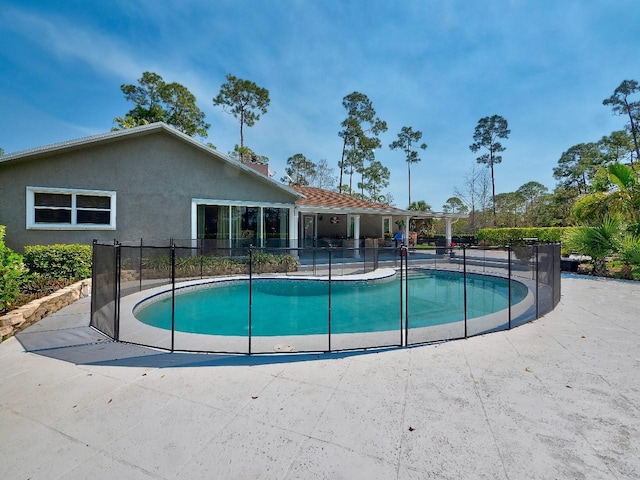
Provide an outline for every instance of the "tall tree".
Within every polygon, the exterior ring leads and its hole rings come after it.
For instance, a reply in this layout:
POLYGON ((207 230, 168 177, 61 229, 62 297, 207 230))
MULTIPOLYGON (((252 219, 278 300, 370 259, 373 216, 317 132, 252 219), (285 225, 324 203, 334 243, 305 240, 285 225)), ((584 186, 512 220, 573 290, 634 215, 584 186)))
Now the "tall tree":
POLYGON ((326 159, 320 159, 315 166, 315 173, 310 180, 309 186, 311 186, 328 190, 334 190, 336 187, 336 182, 337 178, 332 167, 330 167, 326 159))
POLYGON ((150 72, 144 72, 138 81, 138 85, 122 85, 121 89, 126 99, 134 104, 134 108, 129 111, 124 117, 117 117, 113 120, 118 126, 113 129, 123 129, 156 122, 165 122, 180 131, 188 135, 206 138, 210 125, 204 121, 205 115, 196 105, 196 97, 184 86, 176 82, 166 83, 160 75, 150 72))
POLYGON ((361 195, 365 196, 363 191, 367 191, 369 199, 375 202, 383 202, 385 198, 381 191, 389 185, 390 172, 388 168, 383 165, 379 160, 373 160, 368 166, 364 168, 362 181, 357 185, 361 190, 361 195))
POLYGON ((347 118, 341 123, 342 129, 338 134, 343 140, 343 146, 340 164, 339 191, 343 192, 343 174, 348 173, 350 178, 349 183, 349 189, 352 193, 352 177, 355 172, 364 173, 365 162, 373 162, 375 158, 375 149, 380 148, 381 144, 378 135, 388 129, 386 123, 377 117, 371 101, 365 94, 354 92, 343 97, 343 105, 347 112, 347 118))
POLYGON ((403 126, 401 130, 398 134, 398 139, 390 144, 389 148, 393 150, 400 149, 404 151, 408 169, 408 205, 411 205, 411 164, 416 163, 420 161, 416 147, 425 150, 428 144, 424 143, 417 145, 422 137, 422 131, 413 131, 411 127, 403 126))
POLYGON ((576 197, 574 189, 559 185, 554 190, 552 194, 544 195, 540 199, 536 213, 536 226, 569 226, 573 223, 572 212, 576 197))
POLYGON ((625 130, 613 131, 609 136, 604 136, 598 143, 602 154, 606 160, 606 164, 615 163, 621 163, 625 160, 628 160, 628 165, 633 166, 634 162, 635 149, 632 136, 625 130))
POLYGON ((469 147, 473 153, 485 148, 488 151, 476 159, 478 163, 487 165, 491 171, 493 213, 494 225, 496 220, 496 203, 494 165, 501 163, 503 157, 498 154, 506 149, 504 148, 498 139, 507 139, 511 132, 508 128, 508 123, 504 118, 498 115, 492 115, 494 116, 481 118, 476 126, 473 138, 475 142, 469 147))
POLYGON ((233 159, 244 163, 265 164, 269 164, 269 158, 265 156, 259 155, 247 146, 241 147, 236 144, 233 151, 228 151, 228 156, 233 159))
POLYGON ((524 207, 525 226, 534 226, 534 215, 535 205, 538 200, 548 192, 547 187, 540 183, 535 181, 531 181, 526 183, 517 189, 516 192, 518 194, 523 198, 525 203, 524 207))
POLYGON ((510 192, 506 193, 500 193, 496 195, 496 206, 498 214, 498 220, 497 225, 501 227, 517 227, 519 215, 521 213, 524 202, 524 198, 517 192, 510 192))
POLYGON ((478 167, 478 163, 473 163, 470 171, 464 177, 465 181, 464 190, 456 187, 454 190, 454 195, 461 199, 470 210, 470 215, 467 223, 468 233, 475 234, 478 228, 483 228, 487 226, 486 212, 490 203, 490 183, 486 169, 478 167))
POLYGON ((221 106, 225 112, 232 114, 235 118, 239 120, 240 128, 240 148, 244 147, 244 126, 251 127, 259 120, 261 114, 266 114, 270 102, 269 93, 267 89, 260 87, 252 81, 240 79, 231 74, 226 75, 227 82, 222 85, 219 93, 213 100, 214 106, 221 106))
POLYGON ((451 213, 455 214, 456 213, 465 214, 468 212, 468 208, 460 198, 456 197, 449 197, 445 203, 442 208, 444 213, 451 213))
MULTIPOLYGON (((421 236, 425 236, 430 235, 433 228, 433 218, 419 218, 417 219, 410 219, 409 230, 416 232, 421 236)), ((409 205, 408 210, 423 212, 430 212, 432 207, 423 200, 413 202, 409 205)))
POLYGON ((309 185, 311 181, 316 174, 316 164, 301 153, 297 153, 287 159, 287 167, 285 170, 285 175, 281 180, 282 182, 297 186, 305 186, 309 185))
POLYGON ((633 101, 630 97, 640 92, 640 86, 636 80, 624 80, 615 90, 612 96, 604 100, 602 104, 611 106, 615 115, 626 115, 629 119, 628 129, 633 139, 636 156, 636 159, 640 159, 640 145, 639 147, 640 135, 638 121, 640 121, 640 100, 633 101))
POLYGON ((588 192, 591 179, 596 173, 599 167, 605 162, 605 158, 602 156, 597 144, 593 143, 582 143, 571 147, 563 153, 558 161, 558 166, 553 169, 553 175, 563 187, 576 190, 576 195, 584 194, 588 192))

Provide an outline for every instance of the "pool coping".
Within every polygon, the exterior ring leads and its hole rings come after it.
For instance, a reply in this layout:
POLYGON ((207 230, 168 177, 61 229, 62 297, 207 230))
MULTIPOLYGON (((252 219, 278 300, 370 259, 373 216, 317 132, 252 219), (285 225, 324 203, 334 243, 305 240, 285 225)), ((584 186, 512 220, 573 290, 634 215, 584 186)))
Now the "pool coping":
MULTIPOLYGON (((379 332, 274 336, 250 336, 216 335, 174 331, 152 326, 142 322, 135 317, 135 310, 143 303, 152 298, 170 295, 172 291, 172 284, 164 285, 134 293, 121 298, 120 309, 119 341, 163 349, 189 352, 248 353, 271 354, 285 352, 321 352, 333 350, 345 350, 368 349, 402 346, 407 340, 409 344, 430 343, 477 335, 503 329, 508 321, 507 308, 493 313, 467 319, 466 332, 464 319, 443 324, 421 327, 410 328, 405 340, 405 328, 379 332)), ((386 280, 398 274, 396 268, 383 268, 366 273, 331 276, 331 282, 386 280)), ((176 291, 220 283, 248 280, 247 274, 225 277, 189 280, 176 284, 176 291)), ((528 293, 523 300, 511 306, 512 319, 517 319, 534 305, 535 299, 529 280, 511 279, 526 286, 528 293)), ((259 274, 254 279, 276 279, 328 281, 330 276, 259 274)), ((506 277, 489 273, 469 272, 470 274, 498 278, 506 277)), ((460 273, 454 270, 436 269, 440 271, 460 273)))

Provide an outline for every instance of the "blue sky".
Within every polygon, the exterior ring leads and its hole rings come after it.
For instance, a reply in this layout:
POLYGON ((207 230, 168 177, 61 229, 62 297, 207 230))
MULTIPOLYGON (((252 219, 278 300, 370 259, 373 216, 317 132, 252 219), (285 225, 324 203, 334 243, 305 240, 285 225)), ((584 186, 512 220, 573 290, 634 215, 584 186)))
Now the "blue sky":
POLYGON ((477 155, 468 150, 479 118, 497 114, 507 119, 511 132, 501 164, 496 166, 496 192, 510 192, 529 181, 538 181, 553 190, 552 170, 563 151, 576 144, 596 140, 624 126, 625 121, 601 104, 625 78, 639 80, 638 61, 640 5, 637 0, 529 0, 446 1, 440 0, 368 1, 135 0, 88 1, 70 0, 59 2, 22 0, 0 2, 0 145, 7 153, 109 131, 115 117, 124 115, 132 106, 125 101, 119 86, 135 83, 145 70, 160 74, 167 82, 178 81, 194 93, 210 127, 208 140, 226 154, 240 140, 237 120, 211 104, 228 72, 269 89, 271 101, 268 113, 253 127, 245 130, 245 143, 260 155, 267 155, 278 179, 283 175, 287 157, 300 152, 315 161, 325 159, 336 168, 341 154, 340 123, 346 117, 341 98, 355 90, 366 94, 390 129, 380 137, 384 146, 375 156, 392 171, 390 191, 399 207, 407 207, 407 167, 401 152, 387 149, 403 125, 422 131, 429 149, 421 153, 421 162, 412 166, 412 200, 424 200, 438 212, 457 187, 464 191, 464 178, 472 169, 477 155))

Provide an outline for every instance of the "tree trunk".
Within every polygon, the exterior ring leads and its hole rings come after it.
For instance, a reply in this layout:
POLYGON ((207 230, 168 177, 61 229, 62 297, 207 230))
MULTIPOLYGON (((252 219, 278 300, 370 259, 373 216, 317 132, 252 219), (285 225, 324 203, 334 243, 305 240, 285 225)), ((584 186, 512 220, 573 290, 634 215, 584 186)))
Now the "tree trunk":
POLYGON ((408 159, 408 199, 409 203, 408 204, 408 209, 411 205, 411 182, 410 167, 410 163, 411 163, 408 159))
POLYGON ((495 194, 494 170, 493 162, 492 160, 491 163, 491 173, 492 189, 492 193, 493 215, 493 226, 496 227, 497 223, 496 205, 495 194))
POLYGON ((338 189, 339 193, 342 193, 343 172, 344 168, 344 160, 347 141, 346 140, 346 134, 345 137, 343 145, 342 155, 340 163, 339 188, 338 186, 338 189))
POLYGON ((240 117, 240 147, 243 147, 244 145, 243 129, 244 121, 244 112, 241 112, 240 117))
POLYGON ((638 144, 637 134, 634 119, 634 117, 626 99, 625 100, 625 106, 627 107, 627 111, 630 119, 630 127, 632 136, 634 143, 636 155, 636 159, 640 159, 640 148, 638 144))

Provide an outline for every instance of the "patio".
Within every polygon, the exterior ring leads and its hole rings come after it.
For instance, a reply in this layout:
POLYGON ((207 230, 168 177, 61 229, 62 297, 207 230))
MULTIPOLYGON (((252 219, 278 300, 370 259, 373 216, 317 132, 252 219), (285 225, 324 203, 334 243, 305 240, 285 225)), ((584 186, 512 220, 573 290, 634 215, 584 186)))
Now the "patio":
POLYGON ((0 478, 62 479, 279 478, 369 478, 374 479, 447 478, 546 478, 633 479, 640 477, 640 330, 637 321, 639 283, 563 275, 561 302, 555 310, 536 321, 514 329, 463 340, 411 348, 312 355, 235 356, 171 353, 109 341, 89 326, 89 298, 81 300, 0 344, 0 478))

